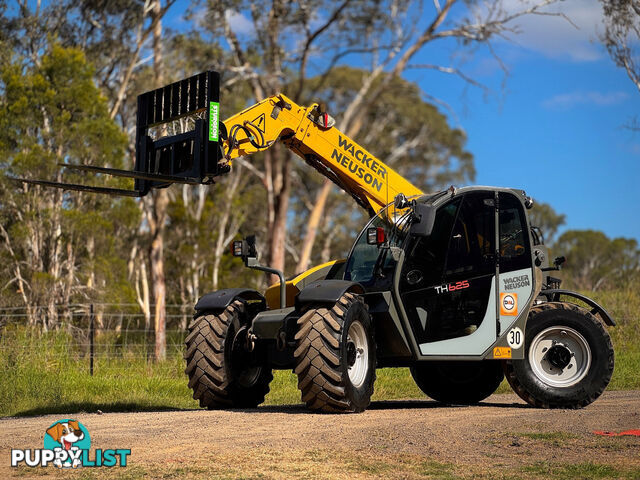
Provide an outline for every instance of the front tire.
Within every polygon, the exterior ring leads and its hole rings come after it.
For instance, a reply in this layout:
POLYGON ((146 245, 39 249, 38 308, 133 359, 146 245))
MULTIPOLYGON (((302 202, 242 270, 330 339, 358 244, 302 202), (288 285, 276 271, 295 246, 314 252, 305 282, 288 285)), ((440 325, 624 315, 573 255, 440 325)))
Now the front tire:
POLYGON ((521 398, 531 405, 542 408, 566 408, 575 409, 587 406, 601 395, 610 381, 614 368, 614 353, 611 339, 602 324, 589 312, 577 306, 561 302, 550 302, 534 307, 527 322, 524 360, 506 361, 504 365, 506 378, 513 389, 521 398))
POLYGON ((245 348, 246 332, 245 304, 237 299, 221 313, 205 313, 197 317, 189 327, 189 333, 185 339, 186 347, 185 358, 188 364, 185 372, 189 378, 189 386, 193 391, 193 398, 199 401, 200 405, 209 409, 230 408, 253 408, 262 403, 269 390, 269 385, 273 377, 271 369, 260 363, 258 358, 245 348))
POLYGON ((418 387, 429 397, 439 402, 451 404, 474 404, 480 402, 494 393, 504 378, 502 367, 499 361, 431 361, 415 365, 410 368, 411 373, 418 387))
POLYGON ((375 381, 376 349, 372 322, 362 297, 346 292, 332 308, 313 308, 304 313, 298 321, 299 330, 295 337, 298 345, 294 354, 296 361, 295 373, 298 377, 298 386, 301 391, 302 401, 312 410, 327 412, 361 412, 369 405, 375 381))

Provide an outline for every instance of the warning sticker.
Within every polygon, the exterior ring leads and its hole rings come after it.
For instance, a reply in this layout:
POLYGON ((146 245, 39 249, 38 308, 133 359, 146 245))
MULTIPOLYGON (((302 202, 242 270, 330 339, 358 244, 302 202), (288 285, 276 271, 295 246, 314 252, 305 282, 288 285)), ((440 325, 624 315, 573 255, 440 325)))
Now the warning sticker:
POLYGON ((265 133, 265 115, 264 113, 257 117, 251 122, 260 132, 265 133))
POLYGON ((517 293, 500 293, 500 314, 507 316, 515 316, 518 314, 517 293))
POLYGON ((508 359, 512 358, 512 351, 510 347, 494 347, 493 352, 493 357, 495 358, 508 359))

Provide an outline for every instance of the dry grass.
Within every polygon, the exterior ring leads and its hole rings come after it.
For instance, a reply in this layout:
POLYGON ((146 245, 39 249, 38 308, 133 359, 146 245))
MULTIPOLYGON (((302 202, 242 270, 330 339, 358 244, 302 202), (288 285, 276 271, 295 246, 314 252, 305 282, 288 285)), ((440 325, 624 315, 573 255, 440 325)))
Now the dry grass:
POLYGON ((23 478, 34 476, 40 477, 81 479, 110 478, 137 480, 152 478, 165 479, 192 479, 203 478, 224 480, 229 479, 272 479, 276 480, 307 479, 357 480, 362 479, 453 480, 486 479, 556 479, 569 480, 611 478, 624 479, 636 479, 640 477, 640 468, 610 465, 601 463, 587 462, 572 464, 557 462, 530 462, 515 468, 495 462, 484 465, 466 465, 440 462, 416 455, 402 454, 398 455, 346 450, 337 448, 321 450, 285 450, 259 449, 241 454, 213 455, 198 460, 170 458, 162 465, 134 465, 126 468, 100 469, 87 469, 61 472, 54 468, 40 469, 20 468, 16 473, 23 478))

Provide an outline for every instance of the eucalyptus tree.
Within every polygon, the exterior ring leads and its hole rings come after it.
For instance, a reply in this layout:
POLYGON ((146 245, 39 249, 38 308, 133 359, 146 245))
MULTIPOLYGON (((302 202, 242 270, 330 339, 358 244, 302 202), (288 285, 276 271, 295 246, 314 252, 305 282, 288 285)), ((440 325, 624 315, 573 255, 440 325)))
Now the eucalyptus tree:
MULTIPOLYGON (((223 68, 235 75, 235 81, 246 82, 250 87, 254 101, 283 90, 296 101, 315 97, 308 87, 309 78, 330 78, 337 66, 348 64, 362 65, 366 72, 356 93, 347 104, 339 105, 338 127, 350 136, 357 136, 365 123, 363 119, 376 104, 392 82, 409 68, 423 68, 459 76, 472 84, 479 84, 453 61, 444 64, 415 62, 416 55, 432 44, 435 49, 447 39, 458 42, 456 52, 472 52, 479 46, 486 46, 492 52, 492 41, 516 32, 518 19, 526 15, 549 14, 545 8, 555 0, 511 2, 506 6, 499 0, 484 2, 453 0, 418 3, 401 0, 374 2, 350 0, 310 1, 227 1, 204 2, 204 9, 194 8, 194 18, 205 39, 215 42, 225 41, 234 61, 223 68)), ((264 186, 267 221, 265 236, 269 263, 276 268, 284 269, 286 251, 292 242, 286 240, 295 171, 291 153, 277 146, 266 151, 259 160, 251 159, 256 179, 264 186)), ((316 190, 296 271, 308 267, 312 248, 331 188, 331 182, 327 180, 316 190)))
MULTIPOLYGON (((66 305, 73 301, 99 300, 118 301, 131 299, 132 290, 126 286, 126 262, 121 261, 132 226, 136 221, 136 207, 130 200, 71 193, 18 183, 3 177, 0 198, 0 232, 4 260, 2 265, 7 281, 1 286, 3 297, 6 291, 14 292, 13 301, 19 300, 27 310, 32 323, 40 321, 45 328, 55 327, 59 318, 55 304, 66 305)), ((127 138, 109 115, 107 102, 93 82, 93 71, 81 50, 62 47, 54 43, 38 56, 26 59, 17 55, 3 67, 0 79, 0 169, 11 177, 64 179, 58 164, 64 162, 122 167, 127 138)), ((77 176, 67 175, 64 180, 78 183, 77 176)), ((109 185, 120 185, 121 181, 104 179, 109 185)))

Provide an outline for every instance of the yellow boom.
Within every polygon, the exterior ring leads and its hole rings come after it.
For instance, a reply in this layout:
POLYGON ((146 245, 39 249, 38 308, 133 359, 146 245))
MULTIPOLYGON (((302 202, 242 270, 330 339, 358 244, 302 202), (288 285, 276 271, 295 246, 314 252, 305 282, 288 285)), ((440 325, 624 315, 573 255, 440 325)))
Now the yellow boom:
POLYGON ((227 161, 231 163, 233 159, 267 149, 278 140, 282 141, 286 146, 356 199, 360 205, 372 213, 378 211, 392 200, 399 193, 409 196, 423 194, 420 190, 371 153, 333 126, 335 121, 315 103, 310 107, 299 106, 282 93, 268 98, 223 121, 227 131, 227 138, 223 144, 227 161))

